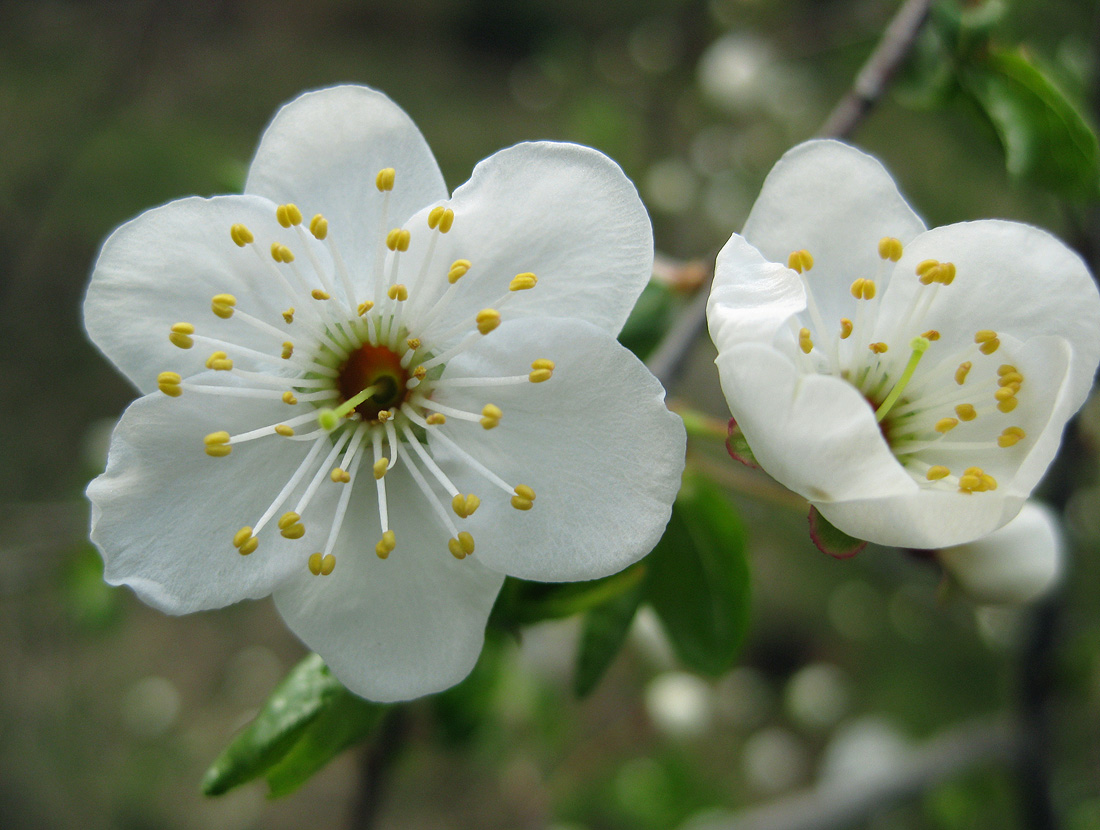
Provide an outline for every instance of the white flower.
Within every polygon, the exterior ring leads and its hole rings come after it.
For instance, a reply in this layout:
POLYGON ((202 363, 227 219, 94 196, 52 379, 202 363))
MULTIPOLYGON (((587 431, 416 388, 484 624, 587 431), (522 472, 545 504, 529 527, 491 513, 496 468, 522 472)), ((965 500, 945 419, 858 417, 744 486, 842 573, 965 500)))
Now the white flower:
POLYGON ((108 582, 129 585, 148 603, 173 614, 206 609, 272 593, 285 621, 351 690, 375 700, 402 700, 446 688, 466 676, 478 656, 487 617, 505 574, 548 582, 588 579, 614 572, 646 555, 661 535, 680 481, 685 441, 682 423, 665 409, 661 385, 614 339, 649 276, 653 258, 650 223, 633 187, 614 163, 593 149, 554 143, 521 144, 479 163, 469 182, 449 197, 435 161, 415 124, 382 93, 346 85, 303 95, 279 111, 262 138, 242 196, 184 199, 150 211, 113 232, 99 256, 84 305, 88 334, 145 395, 130 406, 115 432, 107 470, 87 490, 93 505, 92 537, 104 554, 108 582))
POLYGON ((1002 526, 1016 514, 1056 453, 1064 424, 1086 399, 1100 355, 1100 298, 1084 263, 1058 240, 1035 227, 993 219, 926 230, 877 160, 836 141, 811 141, 789 151, 771 171, 741 235, 734 235, 719 254, 708 317, 725 397, 759 464, 781 483, 808 499, 831 523, 852 536, 884 544, 934 549, 979 538, 1002 526))
POLYGON ((955 582, 975 601, 983 604, 1016 605, 1028 603, 1040 598, 1054 588, 1062 577, 1065 565, 1064 544, 1058 518, 1050 508, 1040 503, 1029 501, 1013 519, 1001 528, 978 540, 938 551, 938 558, 955 582))

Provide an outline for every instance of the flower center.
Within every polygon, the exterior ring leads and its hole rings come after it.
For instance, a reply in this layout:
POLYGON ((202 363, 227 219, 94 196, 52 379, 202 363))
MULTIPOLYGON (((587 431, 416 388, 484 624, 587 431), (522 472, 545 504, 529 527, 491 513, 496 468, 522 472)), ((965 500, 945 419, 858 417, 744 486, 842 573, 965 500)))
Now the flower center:
POLYGON ((377 346, 367 343, 352 351, 338 370, 339 374, 336 383, 343 402, 353 399, 364 390, 372 387, 377 391, 353 408, 365 422, 378 423, 378 412, 394 409, 405 403, 411 393, 405 389, 411 374, 401 364, 401 356, 384 346, 377 346))
MULTIPOLYGON (((380 170, 375 183, 381 199, 375 255, 368 286, 357 283, 329 232, 328 220, 319 213, 305 226, 301 211, 293 204, 278 205, 274 215, 280 227, 294 233, 309 265, 300 266, 288 244, 273 241, 267 254, 244 224, 233 224, 228 235, 239 249, 250 249, 260 258, 265 279, 254 290, 282 295, 290 305, 271 321, 247 313, 232 294, 216 294, 210 306, 217 319, 248 327, 271 343, 267 349, 242 345, 231 337, 201 335, 189 321, 174 324, 168 334, 171 343, 186 351, 198 343, 214 348, 204 367, 234 377, 233 384, 202 381, 163 371, 157 385, 170 398, 190 393, 269 400, 304 412, 234 435, 219 430, 204 437, 206 455, 226 459, 238 445, 261 439, 286 440, 288 451, 308 443, 308 451, 261 516, 227 536, 241 556, 258 550, 260 533, 273 525, 285 540, 309 538, 304 516, 322 488, 339 487, 332 521, 321 548, 308 556, 307 566, 314 575, 330 575, 335 567, 335 547, 364 458, 375 485, 381 537, 374 548, 379 559, 387 559, 397 546, 397 532, 391 526, 386 474, 400 463, 415 484, 446 539, 445 549, 460 561, 475 552, 474 538, 459 525, 475 513, 481 502, 479 495, 461 492, 434 456, 433 447, 444 447, 449 461, 472 472, 520 511, 533 509, 536 491, 528 485, 509 483, 462 446, 464 431, 475 425, 489 431, 499 426, 505 413, 494 403, 478 399, 472 410, 436 399, 442 390, 461 390, 459 400, 482 395, 500 387, 543 383, 553 377, 554 362, 535 358, 529 373, 502 377, 443 377, 448 363, 500 327, 501 309, 516 292, 534 289, 538 279, 530 272, 515 275, 502 298, 466 319, 453 313, 452 303, 473 263, 460 258, 447 265, 434 260, 438 239, 451 230, 456 214, 440 204, 426 215, 429 238, 414 262, 408 262, 412 230, 388 227, 389 194, 394 188, 395 170, 380 170), (246 370, 235 364, 245 358, 257 367, 246 370), (327 248, 329 264, 324 263, 320 247, 327 248), (442 276, 447 287, 436 289, 442 276)), ((417 505, 401 506, 419 524, 426 513, 417 505)))
MULTIPOLYGON (((857 388, 873 410, 883 437, 902 467, 922 486, 938 489, 953 488, 964 495, 998 489, 997 476, 1011 476, 1026 452, 1027 426, 1036 419, 1037 402, 1016 412, 1021 401, 1029 401, 1023 373, 1016 363, 1000 363, 993 355, 1003 347, 998 332, 986 329, 975 330, 972 340, 946 346, 939 331, 925 328, 925 319, 941 294, 957 278, 954 264, 928 259, 916 265, 915 276, 920 285, 889 331, 880 325, 879 312, 883 300, 876 285, 902 257, 902 243, 896 238, 883 238, 877 247, 881 263, 877 276, 855 278, 848 291, 855 303, 854 313, 831 326, 826 323, 815 300, 808 274, 813 267, 813 256, 805 249, 791 253, 787 266, 799 274, 807 297, 806 313, 791 319, 794 356, 802 371, 836 375, 857 388)), ((895 272, 894 281, 905 279, 895 272)))

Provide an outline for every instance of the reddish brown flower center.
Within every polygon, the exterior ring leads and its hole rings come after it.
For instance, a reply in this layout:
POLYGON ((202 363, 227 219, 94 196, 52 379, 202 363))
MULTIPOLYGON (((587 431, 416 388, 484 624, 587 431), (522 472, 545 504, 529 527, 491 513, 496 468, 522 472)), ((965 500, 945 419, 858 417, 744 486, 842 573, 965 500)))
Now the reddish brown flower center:
POLYGON ((355 409, 365 421, 378 421, 378 413, 383 410, 391 410, 400 406, 407 399, 406 384, 410 373, 400 365, 400 356, 384 346, 374 346, 367 343, 353 351, 339 370, 337 385, 343 401, 349 400, 368 387, 374 386, 378 389, 355 409))

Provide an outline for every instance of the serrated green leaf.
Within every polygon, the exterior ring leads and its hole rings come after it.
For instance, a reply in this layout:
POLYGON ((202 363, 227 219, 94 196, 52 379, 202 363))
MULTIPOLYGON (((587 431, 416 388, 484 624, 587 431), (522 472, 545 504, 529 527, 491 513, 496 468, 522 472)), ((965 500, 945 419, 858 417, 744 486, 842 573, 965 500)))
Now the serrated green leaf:
POLYGON ((831 524, 815 507, 811 506, 809 517, 810 536, 815 545, 824 553, 839 559, 845 559, 854 556, 863 550, 868 545, 866 541, 853 537, 831 524))
POLYGON ((632 622, 644 595, 642 585, 638 586, 587 612, 585 616, 579 642, 578 656, 574 679, 574 691, 577 697, 585 697, 596 687, 620 650, 628 634, 632 622))
POLYGON ((674 506, 668 528, 658 545, 648 558, 649 572, 645 587, 646 597, 661 619, 677 654, 686 665, 701 673, 716 676, 728 670, 736 657, 747 629, 749 617, 750 580, 742 525, 722 490, 698 474, 688 474, 674 506))
POLYGON ((389 707, 365 700, 342 688, 315 718, 311 720, 288 752, 273 766, 266 771, 265 777, 269 787, 269 797, 277 798, 295 791, 341 752, 361 741, 378 726, 389 707))
POLYGON ((318 655, 311 654, 300 662, 275 689, 255 719, 238 734, 207 771, 201 785, 203 793, 210 796, 222 794, 233 788, 265 774, 288 754, 310 725, 341 692, 346 693, 341 684, 334 678, 318 655))
POLYGON ((1065 197, 1095 199, 1100 192, 1100 148, 1095 134, 1083 115, 1057 86, 1022 53, 992 50, 977 57, 962 70, 960 79, 964 88, 989 118, 999 137, 1005 153, 1007 171, 1016 178, 1047 188, 1065 197))

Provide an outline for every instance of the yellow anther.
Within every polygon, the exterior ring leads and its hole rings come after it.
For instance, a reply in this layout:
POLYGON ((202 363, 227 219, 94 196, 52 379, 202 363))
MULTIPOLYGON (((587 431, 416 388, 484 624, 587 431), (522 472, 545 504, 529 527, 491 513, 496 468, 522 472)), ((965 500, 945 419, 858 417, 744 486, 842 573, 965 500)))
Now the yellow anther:
POLYGON ((302 538, 305 533, 305 527, 300 521, 300 517, 298 513, 292 511, 283 514, 278 523, 280 534, 285 538, 294 540, 302 538))
POLYGON ((279 435, 286 437, 292 437, 295 433, 293 428, 285 424, 281 424, 274 427, 274 431, 279 435))
POLYGON ((311 573, 318 577, 321 573, 323 556, 321 552, 316 552, 311 554, 308 560, 308 567, 311 573))
POLYGON ((409 295, 406 286, 400 284, 396 284, 390 286, 387 292, 388 297, 392 300, 401 301, 406 301, 409 295))
POLYGON ((441 413, 432 413, 425 418, 426 422, 430 425, 443 425, 446 421, 446 417, 441 413))
POLYGON ((430 211, 427 218, 428 227, 433 230, 437 228, 444 213, 445 208, 441 206, 437 206, 430 211))
POLYGON ((1002 387, 1013 385, 1019 386, 1022 385, 1024 378, 1019 372, 1010 372, 1000 376, 998 380, 998 385, 1002 387))
POLYGON ((224 351, 215 351, 206 361, 206 367, 217 371, 230 371, 233 367, 233 361, 229 359, 224 351))
POLYGON ((881 342, 873 342, 868 345, 869 350, 876 354, 882 354, 888 351, 888 344, 881 342))
POLYGON ((869 300, 874 298, 876 293, 876 286, 874 280, 863 278, 857 278, 851 285, 850 292, 854 298, 859 299, 869 300))
POLYGON ((271 250, 271 257, 277 262, 288 264, 294 261, 294 255, 288 247, 279 243, 272 243, 271 250))
POLYGON ((456 559, 462 559, 469 555, 473 554, 475 549, 474 540, 471 534, 467 531, 463 531, 458 534, 457 538, 451 538, 448 543, 448 549, 456 559))
POLYGON ((466 518, 473 514, 480 505, 480 500, 475 494, 456 494, 452 500, 452 508, 456 515, 462 518, 466 518))
POLYGON ((960 364, 955 373, 954 377, 957 384, 962 385, 965 383, 967 376, 972 367, 972 363, 969 360, 960 364))
POLYGON ((1026 433, 1021 427, 1007 427, 998 438, 997 442, 1000 447, 1005 448, 1013 446, 1021 440, 1026 438, 1026 433))
POLYGON ((539 359, 532 362, 531 367, 533 371, 529 374, 529 380, 533 383, 538 383, 546 381, 552 376, 555 366, 554 362, 548 359, 539 359))
POLYGON ((276 210, 276 216, 277 220, 282 227, 287 228, 301 224, 303 217, 299 208, 291 202, 283 205, 278 206, 276 210))
POLYGON ((178 397, 182 394, 182 390, 180 386, 182 379, 178 373, 165 371, 159 374, 157 378, 158 388, 162 393, 171 397, 178 397))
POLYGON ((290 358, 293 354, 294 346, 291 341, 284 341, 282 347, 281 358, 285 360, 290 358))
POLYGON ((282 316, 285 322, 289 324, 293 323, 295 311, 294 307, 289 307, 286 311, 282 312, 282 316))
POLYGON ((1008 413, 1013 411, 1017 407, 1019 402, 1017 398, 1013 396, 1001 401, 997 402, 997 409, 1003 413, 1008 413))
POLYGON ((994 394, 995 399, 1000 402, 1015 397, 1018 387, 1012 385, 1011 385, 998 388, 994 394))
POLYGON ((979 344, 991 341, 997 338, 997 332, 990 330, 978 330, 974 336, 974 342, 979 344))
POLYGON ((997 374, 1002 377, 1009 374, 1018 373, 1018 370, 1016 366, 1011 364, 1003 364, 998 367, 997 374))
POLYGON ((995 478, 989 474, 983 473, 980 477, 981 483, 978 491, 992 491, 997 489, 998 484, 995 478))
POLYGON ((982 479, 980 474, 968 473, 959 478, 959 488, 960 492, 964 492, 971 493, 980 490, 982 485, 982 479))
POLYGON ((936 281, 944 285, 950 285, 953 281, 956 275, 956 266, 952 263, 942 263, 937 272, 936 281))
POLYGON ((239 548, 246 543, 249 539, 253 538, 252 533, 252 527, 248 526, 244 526, 233 535, 232 543, 235 548, 239 548))
POLYGON ((501 319, 500 313, 494 309, 488 308, 480 311, 476 317, 476 324, 479 332, 483 335, 485 335, 492 331, 500 325, 501 319))
POLYGON ((190 335, 194 334, 195 328, 192 324, 184 322, 172 324, 169 334, 169 340, 177 347, 183 349, 189 349, 193 347, 194 342, 190 335))
POLYGON ((409 349, 414 351, 420 348, 423 342, 418 338, 411 338, 406 341, 406 344, 409 349))
POLYGON ((453 262, 449 269, 447 277, 450 284, 454 284, 463 276, 467 273, 471 266, 470 260, 460 259, 453 262))
POLYGON ((227 354, 223 351, 214 351, 205 363, 206 368, 213 368, 213 363, 218 360, 227 359, 227 354))
POLYGON ((537 283, 537 278, 535 274, 528 272, 518 274, 512 279, 509 285, 509 290, 513 292, 518 291, 532 289, 537 283))
POLYGON ((204 447, 206 454, 212 457, 224 457, 229 455, 232 450, 229 433, 225 431, 218 431, 204 436, 204 447))
POLYGON ((285 404, 292 405, 296 405, 298 402, 298 400, 291 391, 285 391, 282 396, 282 400, 285 404))
POLYGON ((915 272, 917 276, 923 277, 928 274, 939 268, 940 262, 931 258, 918 263, 915 269, 915 272))
POLYGON ((423 365, 419 365, 413 370, 412 375, 417 379, 422 381, 426 377, 427 373, 427 369, 423 365))
POLYGON ((977 416, 976 408, 971 404, 959 404, 954 410, 959 419, 966 422, 974 420, 977 416))
POLYGON ((254 237, 251 231, 243 224, 237 223, 230 226, 230 232, 233 242, 239 247, 244 247, 254 241, 254 237))
POLYGON ((796 272, 801 273, 812 269, 814 261, 812 256, 806 249, 794 251, 788 256, 788 267, 796 272))
POLYGON ((330 473, 330 479, 335 483, 350 483, 351 480, 350 473, 342 468, 336 466, 330 473))
POLYGON ((444 212, 441 218, 440 217, 438 228, 441 233, 448 233, 453 226, 455 216, 454 211, 448 208, 444 212))
POLYGON ((377 414, 377 419, 379 423, 384 423, 389 420, 392 416, 391 411, 387 410, 380 410, 377 414))
POLYGON ((299 522, 301 517, 298 513, 291 511, 283 514, 278 521, 278 526, 280 530, 284 530, 289 527, 299 522))
POLYGON ((314 237, 319 240, 323 240, 327 237, 328 229, 328 223, 326 218, 321 214, 317 214, 310 220, 309 228, 314 237))
POLYGON ((940 331, 935 330, 929 330, 924 332, 921 336, 928 340, 933 342, 938 341, 941 337, 940 331))
POLYGON ((522 498, 526 499, 533 502, 536 498, 535 491, 529 486, 520 484, 516 486, 513 491, 522 498))
POLYGON ((878 244, 878 248, 879 256, 884 260, 888 260, 896 262, 902 257, 903 251, 903 247, 902 243, 899 239, 891 237, 883 237, 878 244))
POLYGON ((457 559, 460 560, 464 559, 466 555, 461 546, 460 542, 455 538, 450 538, 448 541, 448 549, 453 556, 457 559))
POLYGON ((389 461, 387 457, 381 457, 373 463, 373 475, 376 480, 382 479, 388 469, 389 461))
POLYGON ((383 168, 378 173, 376 177, 376 187, 380 192, 393 191, 395 180, 395 168, 383 168))
POLYGON ((927 480, 932 481, 940 480, 950 475, 950 471, 946 466, 940 465, 931 466, 926 473, 927 480))
POLYGON ((254 552, 258 547, 259 541, 257 537, 252 537, 239 547, 239 553, 242 555, 248 555, 254 552))
POLYGON ((847 318, 841 318, 841 333, 840 335, 841 339, 847 339, 852 333, 854 326, 852 321, 847 318))
POLYGON ((237 301, 234 295, 228 294, 218 294, 213 297, 211 303, 212 312, 217 316, 223 319, 227 319, 233 316, 235 306, 237 301))
POLYGON ((395 549, 396 545, 394 531, 388 530, 383 533, 381 540, 376 545, 376 555, 381 559, 386 559, 391 552, 395 549))
POLYGON ((311 292, 311 296, 316 300, 321 301, 328 300, 332 297, 328 293, 320 289, 313 289, 311 292))
POLYGON ((480 423, 483 428, 487 430, 497 427, 503 414, 502 410, 494 404, 487 404, 482 408, 480 423))
POLYGON ((948 432, 957 426, 959 422, 958 419, 947 417, 938 420, 934 427, 935 431, 942 433, 948 432))
POLYGON ((399 251, 404 252, 408 250, 411 239, 411 233, 407 230, 399 228, 394 228, 387 234, 386 241, 387 247, 392 251, 399 251))
POLYGON ((368 300, 358 304, 357 311, 357 315, 362 316, 370 311, 374 307, 374 303, 368 300))
POLYGON ((979 346, 979 350, 985 355, 989 355, 997 351, 1000 345, 1000 341, 997 337, 984 342, 979 346))
POLYGON ((804 327, 800 329, 798 338, 799 346, 803 353, 809 354, 813 348, 813 344, 810 331, 804 327))
POLYGON ((320 571, 320 575, 325 576, 330 575, 334 570, 336 562, 334 555, 330 553, 324 556, 321 562, 320 571))

